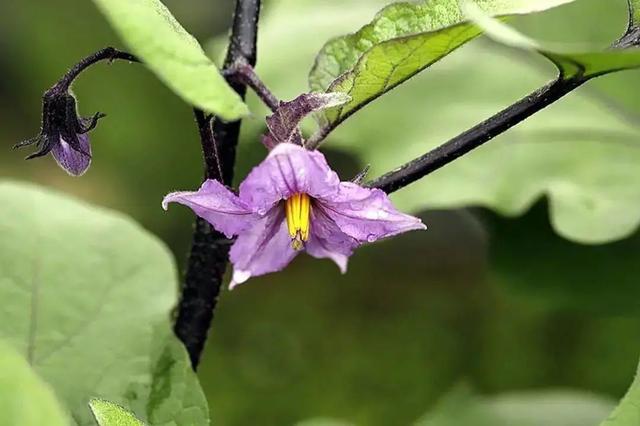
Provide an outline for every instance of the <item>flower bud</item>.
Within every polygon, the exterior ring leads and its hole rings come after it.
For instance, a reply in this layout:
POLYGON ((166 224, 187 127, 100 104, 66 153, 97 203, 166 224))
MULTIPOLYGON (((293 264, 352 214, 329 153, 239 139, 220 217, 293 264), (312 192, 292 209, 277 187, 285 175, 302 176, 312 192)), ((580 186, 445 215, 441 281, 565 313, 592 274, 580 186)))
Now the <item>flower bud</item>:
POLYGON ((66 91, 61 91, 55 86, 44 94, 43 101, 42 121, 40 133, 35 137, 17 144, 14 148, 35 145, 37 150, 26 158, 27 160, 44 156, 51 153, 59 166, 72 176, 79 176, 85 173, 91 162, 91 149, 88 132, 95 128, 99 119, 106 115, 98 113, 89 118, 79 117, 75 98, 66 91))

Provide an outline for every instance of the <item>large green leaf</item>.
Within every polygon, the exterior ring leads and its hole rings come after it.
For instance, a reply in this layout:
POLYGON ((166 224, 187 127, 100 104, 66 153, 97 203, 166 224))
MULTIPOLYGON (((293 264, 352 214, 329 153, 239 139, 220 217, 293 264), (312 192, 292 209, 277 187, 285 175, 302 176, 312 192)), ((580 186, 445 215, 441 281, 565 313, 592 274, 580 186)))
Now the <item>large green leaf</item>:
MULTIPOLYGON (((416 422, 415 426, 523 426, 594 426, 607 416, 613 404, 609 399, 582 392, 559 391, 553 390, 530 392, 516 392, 490 397, 483 397, 475 395, 465 387, 459 386, 443 398, 431 411, 416 422)), ((318 419, 301 422, 296 426, 350 426, 348 422, 318 419)))
POLYGON ((474 395, 466 389, 460 387, 448 395, 426 416, 417 422, 415 426, 464 426, 468 425, 481 426, 581 426, 596 425, 605 418, 612 404, 608 399, 603 398, 580 392, 556 391, 521 392, 506 394, 493 397, 482 397, 474 395))
POLYGON ((107 401, 99 399, 92 399, 89 403, 90 408, 99 426, 143 426, 145 425, 130 412, 117 404, 107 401))
POLYGON ((3 182, 0 186, 3 207, 0 211, 0 295, 4 308, 0 311, 0 335, 20 351, 40 376, 50 383, 71 412, 76 423, 83 425, 94 424, 87 404, 92 396, 112 401, 134 411, 142 420, 153 419, 155 424, 176 425, 182 418, 190 418, 193 425, 208 425, 206 403, 195 378, 189 369, 185 353, 172 335, 168 321, 169 313, 177 298, 176 272, 171 257, 165 247, 137 225, 121 215, 90 206, 29 185, 3 182))
MULTIPOLYGON (((0 341, 0 424, 4 425, 35 426, 68 426, 68 421, 66 415, 58 403, 52 390, 34 374, 27 362, 15 350, 5 343, 0 341)), ((10 302, 4 300, 4 304, 10 302)))
POLYGON ((312 419, 308 419, 304 421, 297 423, 296 426, 355 426, 351 423, 346 421, 324 418, 314 418, 312 419))
POLYGON ((630 388, 625 396, 620 403, 606 420, 600 426, 634 426, 640 424, 640 368, 630 388))
POLYGON ((495 40, 510 46, 525 50, 536 51, 550 59, 559 69, 563 78, 570 78, 578 76, 589 78, 613 72, 640 67, 640 49, 636 48, 614 49, 603 51, 580 50, 576 51, 556 49, 545 45, 524 35, 512 28, 486 14, 472 2, 466 0, 464 4, 465 13, 487 34, 495 40))
MULTIPOLYGON (((481 30, 473 24, 466 21, 458 0, 433 0, 416 3, 400 3, 391 5, 381 10, 372 22, 353 34, 331 40, 319 53, 309 78, 311 90, 348 93, 353 100, 343 106, 323 113, 322 121, 328 121, 330 126, 335 126, 364 105, 400 84, 441 59, 465 43, 481 34, 481 30)), ((492 15, 504 15, 525 14, 545 10, 574 0, 478 0, 477 4, 483 11, 492 15)))
POLYGON ((208 58, 195 38, 184 29, 160 0, 93 0, 132 52, 138 56, 161 80, 186 101, 207 111, 215 114, 226 120, 235 120, 248 114, 248 109, 236 92, 228 85, 213 62, 208 58))

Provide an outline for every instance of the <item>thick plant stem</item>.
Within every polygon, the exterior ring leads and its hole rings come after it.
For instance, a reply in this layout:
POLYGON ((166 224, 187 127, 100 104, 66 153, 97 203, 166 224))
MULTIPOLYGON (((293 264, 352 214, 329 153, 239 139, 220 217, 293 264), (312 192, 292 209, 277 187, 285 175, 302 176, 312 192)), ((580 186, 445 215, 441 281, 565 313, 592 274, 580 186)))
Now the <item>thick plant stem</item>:
MULTIPOLYGON (((190 358, 193 369, 196 370, 208 335, 227 263, 231 241, 216 231, 203 219, 197 217, 183 286, 174 329, 177 336, 184 343, 190 358)), ((240 128, 240 121, 226 123, 206 115, 196 108, 195 114, 201 138, 205 167, 205 178, 218 179, 228 186, 232 185, 237 145, 240 128)), ((253 66, 256 62, 256 41, 260 4, 260 0, 237 0, 236 2, 229 48, 224 66, 225 70, 240 62, 253 66)), ((243 99, 247 90, 244 82, 229 78, 228 82, 243 99)))

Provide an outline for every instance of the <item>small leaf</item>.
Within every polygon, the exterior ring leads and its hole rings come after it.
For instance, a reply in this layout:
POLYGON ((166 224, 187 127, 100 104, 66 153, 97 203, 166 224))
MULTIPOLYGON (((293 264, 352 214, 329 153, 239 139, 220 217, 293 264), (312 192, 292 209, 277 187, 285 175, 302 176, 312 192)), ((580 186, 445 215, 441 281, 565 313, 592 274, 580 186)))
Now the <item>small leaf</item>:
POLYGON ((54 394, 50 387, 40 380, 32 370, 26 361, 6 343, 0 341, 0 425, 15 426, 68 426, 68 421, 66 415, 56 399, 54 394))
POLYGON ((619 404, 607 419, 600 426, 636 426, 640 424, 640 365, 638 371, 627 393, 619 404))
POLYGON ((90 398, 97 397, 128 407, 141 419, 157 426, 183 424, 208 425, 208 411, 205 398, 193 373, 188 367, 184 350, 171 332, 169 314, 177 299, 176 271, 170 254, 163 244, 129 219, 108 210, 92 207, 59 194, 24 184, 0 182, 0 199, 4 200, 0 214, 0 300, 4 301, 0 315, 0 336, 19 350, 36 372, 52 386, 69 409, 76 424, 85 425, 94 424, 87 406, 90 398))
POLYGON ((585 49, 572 52, 571 50, 564 51, 545 46, 541 43, 529 38, 510 27, 486 14, 472 2, 466 1, 464 5, 464 10, 468 17, 483 29, 485 33, 498 42, 520 49, 539 52, 553 62, 559 69, 563 78, 567 79, 578 76, 588 78, 618 71, 640 67, 640 49, 634 48, 620 48, 603 51, 592 51, 585 49))
POLYGON ((351 98, 347 95, 343 93, 311 93, 299 95, 295 100, 287 102, 281 102, 277 110, 270 116, 266 118, 268 133, 263 138, 263 144, 269 148, 271 148, 280 143, 302 143, 302 137, 298 129, 300 122, 308 115, 313 112, 338 106, 348 102, 351 98))
POLYGON ((99 399, 92 399, 89 403, 90 408, 99 426, 144 426, 144 423, 139 420, 133 414, 117 404, 107 401, 99 399))
MULTIPOLYGON (((473 24, 466 22, 458 0, 433 0, 416 3, 400 3, 391 5, 380 11, 374 20, 354 34, 332 40, 319 53, 309 78, 310 86, 314 91, 345 92, 353 99, 342 107, 324 114, 323 123, 334 127, 366 104, 390 90, 441 59, 459 47, 481 34, 481 30, 473 24)), ((506 15, 525 14, 545 10, 574 0, 480 0, 478 4, 484 12, 493 15, 506 15)))
POLYGON ((100 9, 131 51, 136 55, 168 86, 186 101, 226 120, 236 120, 248 114, 248 109, 239 96, 226 82, 213 62, 208 58, 195 38, 186 31, 159 0, 94 0, 95 5, 100 9))

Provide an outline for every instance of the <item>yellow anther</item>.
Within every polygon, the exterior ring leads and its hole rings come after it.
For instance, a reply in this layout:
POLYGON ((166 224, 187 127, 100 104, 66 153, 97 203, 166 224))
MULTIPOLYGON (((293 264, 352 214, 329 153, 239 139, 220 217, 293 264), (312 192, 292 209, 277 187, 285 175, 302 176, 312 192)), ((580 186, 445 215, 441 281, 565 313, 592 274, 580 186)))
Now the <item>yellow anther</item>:
POLYGON ((306 194, 295 194, 285 201, 285 207, 286 217, 289 234, 292 239, 292 247, 296 250, 300 250, 304 247, 304 243, 308 240, 309 236, 310 220, 310 213, 311 209, 310 202, 310 197, 306 194))

